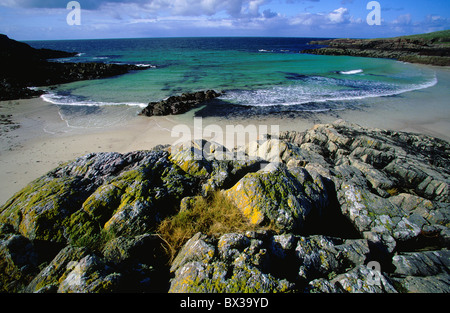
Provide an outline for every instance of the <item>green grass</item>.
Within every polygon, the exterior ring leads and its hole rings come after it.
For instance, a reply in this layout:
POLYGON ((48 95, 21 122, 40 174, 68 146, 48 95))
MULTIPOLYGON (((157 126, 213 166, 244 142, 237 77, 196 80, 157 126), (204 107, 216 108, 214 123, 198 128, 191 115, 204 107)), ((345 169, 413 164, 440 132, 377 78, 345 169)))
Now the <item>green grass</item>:
POLYGON ((252 230, 256 226, 252 226, 237 207, 219 191, 214 193, 207 198, 199 197, 195 197, 189 208, 180 212, 176 215, 165 219, 159 226, 157 231, 161 238, 165 241, 167 246, 166 250, 172 260, 180 248, 194 235, 199 232, 212 236, 218 236, 226 233, 252 230))
POLYGON ((443 31, 433 32, 431 33, 421 34, 406 36, 401 37, 401 38, 414 39, 421 39, 430 40, 437 39, 437 40, 441 39, 443 43, 444 42, 450 42, 450 30, 445 30, 443 31))
POLYGON ((440 31, 422 34, 403 36, 388 38, 383 38, 371 39, 372 40, 376 40, 391 39, 393 40, 402 38, 403 39, 414 39, 418 40, 420 39, 430 41, 434 39, 435 43, 442 44, 446 44, 450 43, 450 30, 443 30, 445 31, 440 31))

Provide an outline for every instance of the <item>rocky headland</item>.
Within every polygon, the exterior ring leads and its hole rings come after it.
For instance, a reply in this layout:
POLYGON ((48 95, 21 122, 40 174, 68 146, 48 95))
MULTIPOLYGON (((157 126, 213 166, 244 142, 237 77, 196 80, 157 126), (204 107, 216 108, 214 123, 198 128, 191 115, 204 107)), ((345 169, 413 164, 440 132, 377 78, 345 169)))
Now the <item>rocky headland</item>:
POLYGON ((4 35, 0 34, 0 66, 2 70, 0 72, 0 101, 8 100, 33 98, 42 95, 43 91, 31 89, 28 87, 37 87, 48 86, 67 83, 76 81, 97 79, 111 77, 125 74, 131 71, 142 70, 147 68, 130 65, 95 63, 71 63, 53 62, 50 60, 63 58, 74 57, 77 53, 44 49, 35 49, 27 44, 13 40, 4 35))
POLYGON ((302 51, 301 53, 324 55, 333 55, 338 56, 343 55, 350 56, 394 59, 405 62, 425 64, 441 66, 450 66, 450 30, 420 35, 406 36, 402 37, 379 39, 335 39, 309 42, 312 45, 323 45, 327 47, 316 49, 310 49, 302 51))
POLYGON ((342 293, 365 292, 389 293, 406 292, 450 292, 449 218, 450 143, 432 137, 402 132, 365 128, 342 121, 331 124, 317 125, 305 132, 284 132, 277 138, 264 138, 231 151, 218 144, 204 140, 176 146, 159 146, 150 151, 138 151, 125 154, 111 153, 90 154, 62 165, 25 187, 0 208, 0 292, 85 292, 325 292, 342 293), (237 154, 247 156, 244 160, 233 157, 237 154))

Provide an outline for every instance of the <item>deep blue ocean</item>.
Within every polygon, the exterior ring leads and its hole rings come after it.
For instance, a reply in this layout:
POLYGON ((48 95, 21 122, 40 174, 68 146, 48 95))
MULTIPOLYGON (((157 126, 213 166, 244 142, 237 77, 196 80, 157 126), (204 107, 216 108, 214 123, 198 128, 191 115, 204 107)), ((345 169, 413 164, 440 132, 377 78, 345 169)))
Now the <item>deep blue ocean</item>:
POLYGON ((27 42, 34 47, 78 52, 77 57, 55 60, 59 62, 97 62, 140 65, 146 70, 106 79, 77 82, 53 87, 42 99, 55 104, 67 106, 99 106, 120 105, 144 107, 148 102, 161 100, 170 96, 193 91, 212 89, 225 92, 221 99, 221 109, 236 108, 243 110, 267 110, 273 112, 286 110, 315 112, 346 108, 361 99, 385 96, 393 96, 406 92, 430 87, 437 83, 436 74, 431 69, 392 60, 338 56, 320 56, 298 53, 302 50, 316 47, 307 45, 313 38, 149 38, 137 39, 46 41, 27 42))

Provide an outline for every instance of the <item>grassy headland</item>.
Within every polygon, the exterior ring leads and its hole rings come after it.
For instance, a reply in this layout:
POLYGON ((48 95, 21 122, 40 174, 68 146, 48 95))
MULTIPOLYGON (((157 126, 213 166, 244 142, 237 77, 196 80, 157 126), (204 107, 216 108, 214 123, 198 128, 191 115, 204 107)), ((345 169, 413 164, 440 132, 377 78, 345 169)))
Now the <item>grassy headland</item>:
POLYGON ((343 55, 364 57, 383 58, 395 59, 406 62, 443 66, 450 66, 450 30, 446 30, 432 33, 381 39, 335 39, 309 42, 312 45, 324 45, 327 47, 316 49, 303 50, 302 53, 325 55, 343 55))

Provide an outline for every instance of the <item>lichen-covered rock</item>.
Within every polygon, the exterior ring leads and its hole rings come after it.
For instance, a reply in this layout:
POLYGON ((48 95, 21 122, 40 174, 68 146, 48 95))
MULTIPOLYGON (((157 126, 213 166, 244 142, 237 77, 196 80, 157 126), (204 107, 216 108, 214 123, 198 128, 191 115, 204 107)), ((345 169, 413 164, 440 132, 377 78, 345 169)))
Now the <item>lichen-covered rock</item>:
POLYGON ((211 163, 205 156, 209 156, 209 154, 205 153, 204 148, 206 144, 206 140, 196 140, 188 142, 171 147, 171 153, 170 157, 171 161, 179 166, 183 170, 193 176, 203 178, 209 177, 213 170, 211 163))
POLYGON ((339 260, 339 254, 333 242, 329 239, 320 235, 319 237, 303 238, 305 237, 299 238, 297 246, 295 250, 300 261, 300 266, 298 276, 308 281, 312 280, 313 278, 325 276, 330 273, 334 272, 335 273, 341 271, 340 267, 343 265, 339 260))
POLYGON ((348 215, 350 219, 361 233, 367 238, 374 240, 378 237, 388 249, 390 252, 394 251, 395 247, 397 241, 406 241, 416 237, 420 234, 422 225, 417 225, 415 220, 409 220, 410 213, 401 209, 401 208, 392 204, 389 200, 373 194, 364 189, 359 189, 352 185, 344 185, 342 188, 342 194, 345 202, 342 206, 343 212, 348 215))
POLYGON ((408 291, 406 292, 423 293, 427 293, 431 292, 436 293, 448 292, 450 284, 450 275, 448 271, 450 267, 450 251, 444 250, 439 251, 434 251, 407 253, 402 253, 393 257, 392 262, 396 269, 394 270, 395 280, 401 285, 401 289, 408 291))
POLYGON ((304 289, 309 281, 319 278, 333 277, 365 263, 371 252, 367 240, 344 240, 322 236, 303 237, 288 233, 278 235, 265 231, 251 231, 244 233, 227 233, 218 238, 210 237, 198 233, 183 247, 172 265, 171 270, 175 276, 171 283, 170 292, 278 292, 304 289))
POLYGON ((61 250, 53 260, 37 274, 24 290, 25 292, 42 293, 58 292, 63 293, 69 292, 84 293, 115 292, 161 291, 166 289, 168 271, 166 265, 168 261, 164 256, 161 240, 158 236, 147 234, 134 237, 121 237, 110 240, 105 246, 101 252, 96 254, 86 248, 69 246, 61 250))
POLYGON ((112 272, 110 268, 94 255, 88 255, 77 262, 72 262, 67 265, 65 277, 60 278, 60 283, 58 289, 58 293, 92 293, 113 292, 121 279, 121 275, 118 273, 112 272))
POLYGON ((450 204, 449 200, 450 164, 450 146, 447 142, 427 136, 365 128, 342 121, 338 121, 332 124, 318 125, 303 133, 289 132, 280 134, 280 138, 302 149, 310 149, 314 146, 314 152, 324 157, 324 163, 315 157, 300 160, 309 172, 316 172, 335 183, 341 212, 348 217, 362 236, 382 244, 392 253, 398 246, 403 247, 415 241, 425 245, 448 246, 448 234, 450 204))
POLYGON ((295 250, 296 255, 299 260, 298 278, 307 281, 311 281, 318 278, 331 277, 335 276, 340 273, 344 273, 350 269, 363 264, 371 257, 371 252, 368 241, 363 239, 351 240, 346 240, 318 235, 307 237, 299 237, 297 243, 295 250))
POLYGON ((63 223, 67 221, 70 216, 77 211, 87 196, 86 187, 82 179, 75 177, 57 177, 45 176, 26 187, 13 198, 1 209, 0 220, 11 225, 19 232, 27 238, 40 240, 60 242, 65 241, 63 223))
POLYGON ((232 152, 222 145, 204 140, 194 140, 171 147, 171 151, 170 160, 187 173, 203 181, 201 188, 202 195, 206 196, 213 191, 225 189, 232 187, 236 182, 249 172, 254 172, 260 169, 261 164, 261 160, 251 158, 245 155, 239 156, 239 152, 232 152))
POLYGON ((251 293, 285 292, 293 288, 294 284, 285 279, 273 276, 268 270, 270 256, 268 251, 270 235, 266 233, 249 232, 245 234, 233 233, 225 234, 218 239, 206 236, 199 233, 186 243, 173 263, 171 270, 175 276, 172 280, 169 292, 176 293, 200 293, 204 292, 251 293))
POLYGON ((171 271, 173 272, 180 267, 189 262, 196 261, 200 261, 206 263, 212 258, 213 258, 215 253, 215 247, 208 243, 211 240, 208 240, 207 236, 197 233, 187 242, 178 254, 172 264, 171 271))
POLYGON ((249 173, 243 178, 232 188, 226 191, 225 195, 239 208, 252 224, 259 225, 272 223, 281 230, 288 232, 297 231, 302 229, 306 220, 313 210, 318 215, 325 210, 328 204, 328 192, 326 187, 320 176, 312 177, 306 170, 298 168, 289 171, 285 166, 270 166, 255 173, 249 173))
POLYGON ((304 165, 309 162, 322 163, 326 164, 324 157, 319 153, 321 150, 320 148, 314 149, 313 146, 304 146, 300 148, 292 143, 283 140, 275 139, 268 139, 252 142, 251 142, 246 146, 244 151, 249 157, 256 158, 272 163, 282 163, 287 164, 292 161, 298 162, 299 164, 304 165))
POLYGON ((66 248, 62 249, 54 259, 37 275, 34 278, 24 291, 28 292, 42 293, 55 292, 58 290, 61 279, 66 277, 71 266, 89 254, 85 248, 75 248, 68 245, 66 248))
POLYGON ((168 158, 169 154, 164 151, 149 152, 131 153, 124 155, 114 153, 90 155, 60 167, 32 183, 16 195, 1 208, 0 220, 13 226, 15 230, 28 238, 61 243, 94 240, 103 231, 114 236, 143 234, 163 218, 176 210, 182 198, 194 194, 197 187, 197 180, 176 167, 168 158))
POLYGON ((450 202, 449 198, 450 164, 450 143, 426 136, 373 129, 338 121, 332 124, 318 125, 303 133, 283 132, 278 139, 266 138, 231 151, 218 144, 202 140, 170 148, 164 147, 126 154, 110 153, 91 154, 61 166, 33 182, 11 198, 0 210, 0 291, 11 292, 198 292, 449 292, 450 202), (221 233, 195 234, 178 252, 173 262, 169 265, 168 242, 155 232, 162 221, 180 212, 188 212, 204 199, 220 193, 233 203, 252 224, 252 231, 225 230, 221 233))
POLYGON ((381 272, 371 269, 364 265, 361 265, 348 272, 337 276, 331 280, 319 279, 309 282, 310 292, 339 293, 397 293, 397 291, 390 280, 381 272))
POLYGON ((20 235, 9 234, 6 238, 0 240, 0 292, 14 292, 18 290, 28 283, 38 271, 38 263, 39 259, 34 246, 30 240, 20 235))
POLYGON ((104 258, 109 262, 116 264, 122 264, 141 263, 157 265, 162 265, 161 263, 166 261, 161 256, 163 253, 163 243, 161 239, 158 235, 149 234, 145 234, 134 237, 120 237, 110 240, 105 246, 102 251, 104 258))

